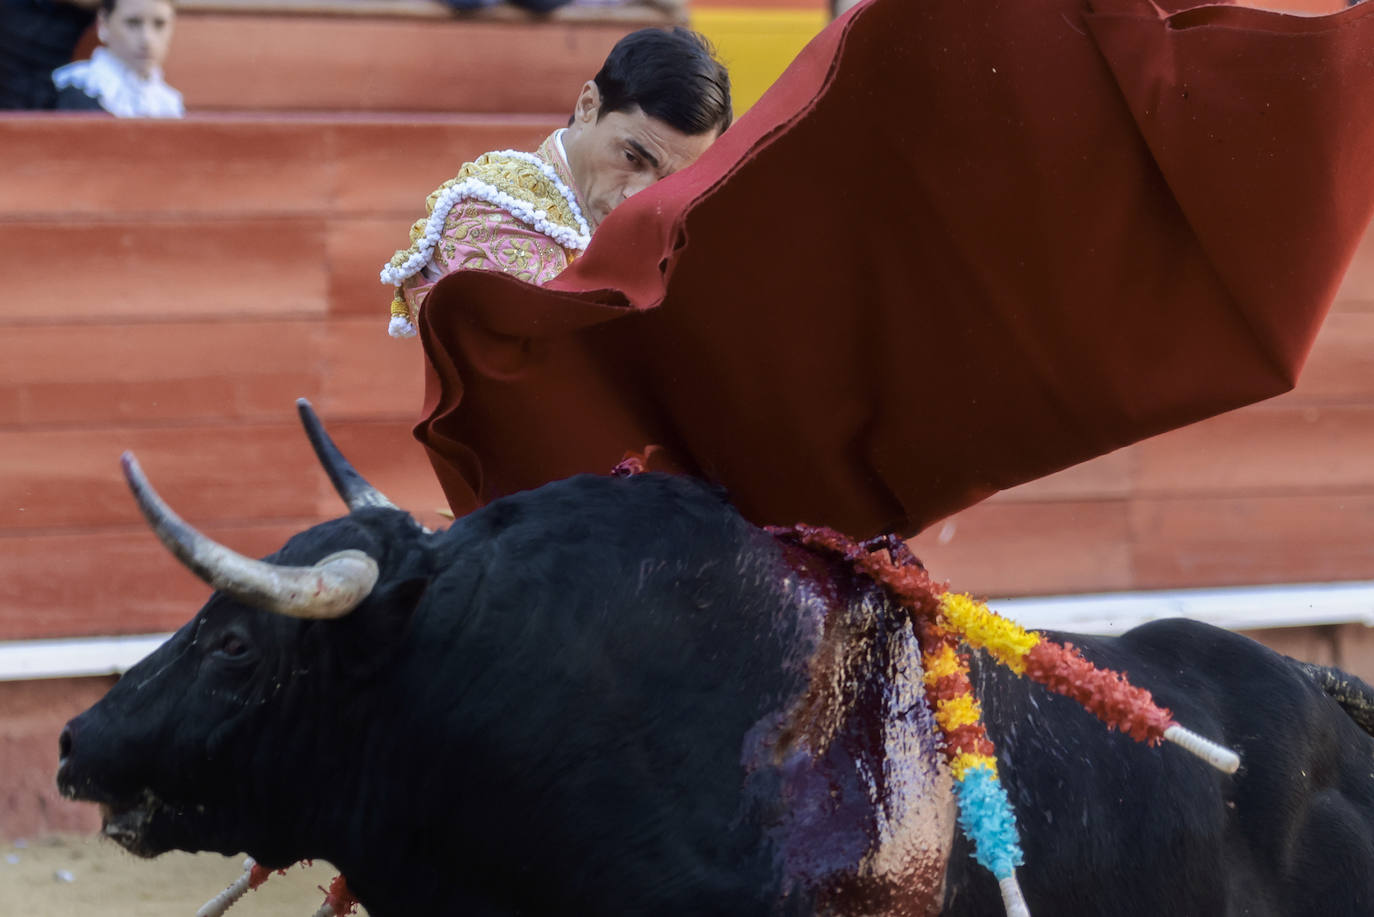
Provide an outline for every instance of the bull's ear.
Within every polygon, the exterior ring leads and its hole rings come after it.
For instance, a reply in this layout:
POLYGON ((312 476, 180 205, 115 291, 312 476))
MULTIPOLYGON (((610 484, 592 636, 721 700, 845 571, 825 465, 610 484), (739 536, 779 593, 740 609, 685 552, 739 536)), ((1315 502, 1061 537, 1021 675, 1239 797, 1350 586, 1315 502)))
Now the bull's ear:
POLYGON ((345 671, 366 677, 388 666, 406 643, 412 618, 430 583, 430 579, 421 577, 378 585, 362 605, 347 616, 330 623, 335 626, 317 629, 321 650, 345 671))
POLYGON ((379 584, 367 599, 367 617, 377 620, 378 624, 397 636, 407 631, 412 616, 430 585, 430 579, 426 577, 416 577, 386 584, 379 584))

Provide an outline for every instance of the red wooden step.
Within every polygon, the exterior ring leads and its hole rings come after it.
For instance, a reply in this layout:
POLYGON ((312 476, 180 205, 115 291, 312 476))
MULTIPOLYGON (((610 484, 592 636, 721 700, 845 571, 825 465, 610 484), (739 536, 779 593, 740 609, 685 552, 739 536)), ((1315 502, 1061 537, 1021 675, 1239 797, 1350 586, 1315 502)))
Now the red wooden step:
POLYGON ((80 429, 0 433, 0 455, 4 456, 5 473, 0 479, 0 532, 52 530, 67 527, 138 525, 140 517, 120 474, 119 455, 132 449, 157 490, 194 526, 217 522, 312 517, 320 510, 328 484, 318 472, 304 436, 292 425, 207 424, 193 427, 80 429))
POLYGON ((1169 588, 1316 581, 1374 579, 1374 493, 1236 498, 1201 496, 1184 499, 1139 500, 1132 505, 1133 549, 1137 588, 1169 588))
MULTIPOLYGON (((1341 301, 1341 307, 1328 315, 1320 332, 1295 390, 1281 399, 1284 404, 1303 402, 1323 402, 1374 403, 1374 297, 1363 311, 1355 308, 1355 301, 1341 301)), ((1370 261, 1374 263, 1374 249, 1369 252, 1370 261)))
POLYGON ((419 195, 410 211, 395 217, 343 219, 331 220, 326 231, 328 301, 330 312, 336 315, 367 316, 380 321, 384 333, 393 291, 378 280, 381 268, 397 250, 409 245, 409 229, 415 220, 425 215, 423 201, 427 191, 419 195))
POLYGON ((0 336, 0 363, 9 370, 0 376, 0 427, 95 425, 252 420, 280 421, 287 417, 294 397, 319 398, 322 372, 328 366, 327 324, 320 321, 289 321, 241 320, 212 322, 114 323, 14 326, 0 336))
MULTIPOLYGON (((111 119, 102 115, 55 116, 41 113, 7 113, 0 117, 0 221, 129 221, 134 217, 262 217, 392 214, 413 219, 423 214, 423 199, 464 162, 495 148, 531 149, 567 119, 554 115, 413 116, 385 115, 205 115, 178 121, 111 119)), ((50 253, 31 269, 53 264, 50 253)))
MULTIPOLYGON (((90 529, 0 533, 0 640, 150 633, 173 630, 189 619, 209 595, 209 589, 172 558, 144 525, 136 524, 90 529)), ((196 523, 204 533, 239 552, 256 558, 279 549, 289 538, 312 524, 343 513, 342 505, 330 494, 328 511, 307 517, 241 524, 196 523)), ((407 489, 392 487, 387 494, 400 502, 407 489)), ((346 438, 344 445, 356 452, 361 439, 346 438)), ((438 517, 426 511, 424 521, 435 525, 438 517)))
POLYGON ((1374 224, 1367 231, 1340 288, 1337 297, 1338 304, 1348 308, 1357 303, 1365 309, 1374 310, 1374 224))
POLYGON ((57 831, 94 834, 101 823, 98 806, 64 800, 58 795, 54 781, 58 752, 58 736, 67 721, 100 699, 114 679, 90 678, 0 683, 0 773, 6 776, 0 787, 0 839, 33 838, 57 831))
POLYGON ((1256 496, 1314 493, 1349 493, 1374 495, 1374 463, 1367 458, 1374 453, 1374 404, 1310 406, 1275 401, 1157 436, 1136 446, 1138 460, 1136 493, 1148 495, 1256 496))
MULTIPOLYGON (((0 537, 0 640, 151 633, 173 630, 188 620, 209 595, 210 590, 171 557, 146 527, 130 526, 102 531, 0 537)), ((277 549, 293 533, 303 527, 297 520, 268 525, 201 527, 207 534, 245 554, 259 557, 277 549)))
MULTIPOLYGON (((213 424, 152 428, 112 428, 0 432, 0 456, 4 456, 0 485, 0 535, 141 525, 141 519, 120 473, 119 456, 125 450, 132 450, 157 490, 188 522, 198 526, 296 519, 324 520, 344 512, 295 420, 280 424, 213 424)), ((359 471, 400 505, 433 523, 432 509, 440 505, 439 491, 421 448, 409 435, 410 422, 353 423, 325 418, 331 432, 359 471)))
POLYGON ((1133 451, 1128 448, 1118 450, 1047 476, 995 494, 989 500, 996 502, 1065 502, 1124 498, 1130 494, 1134 485, 1135 460, 1133 451))
POLYGON ((344 314, 379 318, 384 330, 393 290, 379 281, 379 271, 395 250, 408 244, 410 223, 423 214, 424 192, 417 190, 411 212, 380 218, 335 217, 262 219, 159 218, 136 221, 45 220, 40 222, 0 222, 0 324, 52 325, 78 321, 180 321, 186 319, 263 319, 344 314), (80 258, 82 270, 65 273, 57 286, 51 268, 35 269, 34 265, 50 265, 58 252, 80 258))
POLYGON ((14 326, 0 337, 0 428, 94 426, 224 422, 289 422, 295 397, 309 397, 325 417, 411 422, 418 418, 423 392, 423 366, 418 341, 398 341, 387 336, 385 313, 377 306, 372 316, 325 320, 235 320, 14 326))
POLYGON ((184 8, 165 68, 169 82, 183 93, 188 110, 308 110, 469 112, 571 112, 579 87, 596 73, 616 40, 643 24, 663 24, 664 16, 649 10, 638 18, 539 21, 524 17, 502 21, 467 18, 419 19, 374 16, 326 16, 211 12, 184 8))
POLYGON ((1007 501, 977 505, 931 527, 909 543, 937 581, 947 581, 951 589, 980 596, 1003 596, 1070 593, 1127 589, 1133 586, 1128 505, 1120 500, 1030 503, 1007 501))
POLYGON ((173 321, 204 316, 324 315, 328 308, 324 221, 299 219, 218 221, 193 219, 134 222, 87 222, 71 219, 38 223, 0 222, 0 322, 56 324, 85 319, 141 318, 173 321), (59 265, 66 259, 80 263, 80 270, 62 271, 59 265))

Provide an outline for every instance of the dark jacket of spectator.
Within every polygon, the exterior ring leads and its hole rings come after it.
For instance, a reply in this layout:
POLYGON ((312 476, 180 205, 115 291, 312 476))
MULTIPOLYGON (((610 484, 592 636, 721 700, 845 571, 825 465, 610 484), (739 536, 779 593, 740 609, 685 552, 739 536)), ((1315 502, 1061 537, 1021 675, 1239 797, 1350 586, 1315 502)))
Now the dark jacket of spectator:
POLYGON ((51 79, 52 70, 71 61, 78 42, 95 19, 95 2, 86 7, 58 0, 0 0, 0 109, 50 109, 56 106, 57 90, 51 79))

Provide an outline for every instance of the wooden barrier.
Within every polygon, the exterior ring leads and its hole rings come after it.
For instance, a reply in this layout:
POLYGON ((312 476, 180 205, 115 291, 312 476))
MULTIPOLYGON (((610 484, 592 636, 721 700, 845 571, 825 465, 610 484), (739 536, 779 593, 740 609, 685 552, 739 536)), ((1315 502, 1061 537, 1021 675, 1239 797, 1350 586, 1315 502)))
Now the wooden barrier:
POLYGON ((645 3, 611 7, 565 7, 540 17, 506 5, 458 14, 437 0, 185 0, 179 3, 177 30, 165 68, 169 82, 183 93, 189 112, 262 111, 537 113, 570 112, 579 87, 596 73, 614 42, 632 30, 686 21, 680 11, 668 12, 645 3))
POLYGON ((204 597, 206 589, 173 564, 146 531, 119 476, 118 455, 133 449, 160 490, 190 521, 247 554, 266 554, 293 532, 341 512, 294 419, 294 398, 310 397, 352 459, 375 484, 432 526, 443 500, 423 452, 408 434, 422 400, 422 363, 418 342, 393 340, 385 334, 390 293, 376 275, 423 208, 423 198, 463 162, 491 148, 532 148, 559 123, 548 117, 454 118, 195 117, 183 122, 112 121, 98 116, 13 115, 0 119, 0 172, 15 177, 0 189, 0 640, 173 630, 204 597))

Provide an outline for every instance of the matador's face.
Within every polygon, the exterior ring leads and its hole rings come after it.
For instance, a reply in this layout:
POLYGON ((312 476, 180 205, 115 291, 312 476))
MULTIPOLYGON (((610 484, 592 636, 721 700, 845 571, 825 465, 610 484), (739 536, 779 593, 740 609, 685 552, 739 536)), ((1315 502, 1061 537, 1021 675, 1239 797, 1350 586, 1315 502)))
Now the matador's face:
POLYGON ((564 144, 577 193, 586 209, 584 215, 593 230, 616 207, 638 191, 694 162, 719 135, 716 131, 695 135, 686 134, 637 107, 600 116, 600 94, 594 82, 588 80, 578 98, 573 122, 565 136, 564 144))

